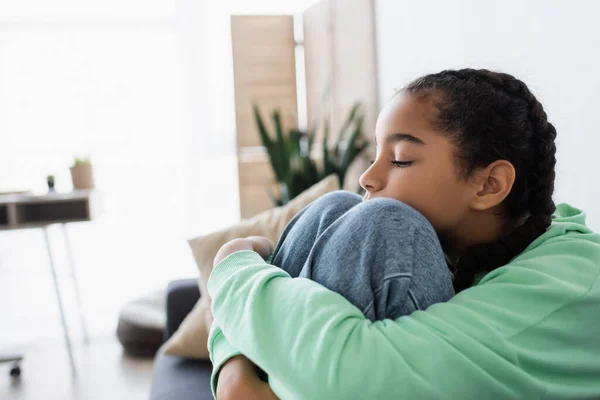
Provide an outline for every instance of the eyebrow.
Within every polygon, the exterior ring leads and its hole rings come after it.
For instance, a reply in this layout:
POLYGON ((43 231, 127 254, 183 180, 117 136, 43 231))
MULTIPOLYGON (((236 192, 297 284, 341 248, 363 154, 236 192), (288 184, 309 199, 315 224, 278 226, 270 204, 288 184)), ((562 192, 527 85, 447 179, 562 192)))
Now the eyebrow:
MULTIPOLYGON (((393 143, 397 142, 404 141, 411 143, 421 145, 425 145, 426 143, 424 141, 417 137, 407 133, 393 133, 389 135, 387 135, 385 141, 388 143, 393 143)), ((375 142, 377 145, 377 140, 375 136, 375 142)))

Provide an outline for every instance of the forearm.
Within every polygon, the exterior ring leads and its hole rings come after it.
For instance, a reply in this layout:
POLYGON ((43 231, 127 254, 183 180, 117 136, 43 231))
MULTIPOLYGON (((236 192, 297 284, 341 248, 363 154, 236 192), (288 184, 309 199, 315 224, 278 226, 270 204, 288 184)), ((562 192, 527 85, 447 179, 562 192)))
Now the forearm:
MULTIPOLYGON (((313 399, 386 398, 393 394, 403 398, 489 397, 492 392, 499 398, 534 398, 540 394, 537 389, 520 370, 512 345, 491 326, 479 323, 481 315, 468 309, 471 300, 465 299, 462 305, 441 304, 395 321, 387 320, 372 323, 364 318, 361 312, 342 297, 309 280, 291 278, 282 270, 268 265, 253 252, 241 252, 217 265, 208 283, 215 319, 230 343, 259 365, 269 374, 271 387, 280 397, 313 399), (467 378, 476 384, 457 385, 467 378), (497 378, 490 378, 488 368, 493 368, 497 378), (467 332, 476 330, 478 337, 473 337, 467 332)), ((479 307, 483 313, 498 312, 494 301, 488 306, 480 301, 479 307)), ((515 320, 521 320, 518 310, 514 310, 515 320)))
POLYGON ((211 361, 214 365, 211 380, 211 388, 214 397, 220 400, 235 399, 255 399, 259 400, 278 399, 277 395, 273 392, 267 381, 263 376, 264 372, 259 367, 238 351, 230 344, 217 326, 213 324, 209 341, 209 346, 211 361))
POLYGON ((213 322, 209 336, 208 343, 208 347, 211 363, 212 361, 213 367, 211 378, 211 388, 215 398, 217 394, 217 389, 221 371, 224 365, 231 359, 241 354, 239 350, 229 343, 229 342, 225 337, 216 322, 213 322))
POLYGON ((271 389, 268 383, 261 381, 256 374, 256 366, 243 355, 239 355, 230 359, 223 364, 220 375, 220 381, 216 393, 217 400, 231 400, 235 399, 254 400, 277 400, 278 398, 271 389))
MULTIPOLYGON (((342 360, 344 341, 337 338, 341 335, 351 335, 359 324, 368 329, 372 324, 365 319, 362 313, 340 296, 311 281, 300 279, 294 279, 294 291, 305 292, 308 302, 296 302, 287 290, 287 285, 269 285, 270 281, 281 279, 290 280, 288 275, 278 268, 266 266, 263 261, 249 253, 247 258, 250 264, 230 277, 220 277, 221 273, 227 274, 222 265, 216 268, 208 289, 213 297, 213 309, 216 324, 221 326, 230 343, 258 364, 269 374, 271 386, 282 398, 317 398, 324 394, 322 388, 329 388, 332 393, 343 397, 344 393, 352 393, 350 382, 363 383, 364 373, 360 368, 347 369, 346 379, 338 379, 338 368, 342 360), (267 288, 268 295, 252 299, 250 305, 244 297, 253 287, 251 281, 267 288), (317 340, 309 333, 324 330, 334 329, 338 333, 322 340, 317 340), (270 304, 276 303, 281 310, 294 310, 290 313, 269 315, 270 304), (333 310, 344 310, 337 317, 329 318, 333 310), (220 286, 220 290, 214 294, 213 282, 220 286), (224 278, 228 284, 217 283, 224 278), (298 327, 298 321, 304 321, 303 325, 298 327), (261 321, 274 321, 264 325, 261 321), (240 307, 243 303, 249 307, 240 307)), ((350 360, 347 365, 361 365, 350 360)))

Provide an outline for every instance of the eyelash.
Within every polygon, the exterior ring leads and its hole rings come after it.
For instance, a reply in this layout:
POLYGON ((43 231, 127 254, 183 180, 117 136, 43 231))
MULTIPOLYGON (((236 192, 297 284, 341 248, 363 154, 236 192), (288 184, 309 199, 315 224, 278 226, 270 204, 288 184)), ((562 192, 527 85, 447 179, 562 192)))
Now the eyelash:
MULTIPOLYGON (((391 163, 397 167, 401 168, 410 166, 413 162, 414 161, 391 161, 391 163)), ((376 161, 372 160, 370 162, 371 165, 375 163, 374 162, 376 161)))

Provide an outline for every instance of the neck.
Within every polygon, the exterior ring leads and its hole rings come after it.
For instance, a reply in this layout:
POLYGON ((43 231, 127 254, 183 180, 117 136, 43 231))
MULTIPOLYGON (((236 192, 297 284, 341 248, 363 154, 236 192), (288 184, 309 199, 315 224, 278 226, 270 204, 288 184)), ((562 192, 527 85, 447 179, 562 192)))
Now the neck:
POLYGON ((491 210, 487 212, 473 212, 468 217, 463 219, 458 227, 452 231, 440 234, 440 240, 445 253, 451 263, 456 263, 468 248, 474 245, 486 243, 493 243, 513 232, 517 227, 523 223, 522 219, 515 220, 506 218, 496 210, 491 210))

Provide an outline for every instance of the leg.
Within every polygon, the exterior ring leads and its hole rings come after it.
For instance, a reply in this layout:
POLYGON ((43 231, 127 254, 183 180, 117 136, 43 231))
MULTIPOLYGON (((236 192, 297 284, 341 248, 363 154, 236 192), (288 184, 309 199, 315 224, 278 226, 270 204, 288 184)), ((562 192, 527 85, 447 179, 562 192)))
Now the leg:
POLYGON ((76 370, 70 338, 68 328, 66 321, 59 284, 54 263, 54 259, 52 254, 50 242, 49 238, 48 227, 43 227, 44 233, 51 270, 53 281, 58 303, 63 331, 66 345, 71 366, 73 375, 76 375, 76 370))
POLYGON ((79 288, 79 282, 77 277, 73 259, 72 251, 69 237, 67 227, 65 223, 60 225, 62 225, 63 234, 65 241, 66 250, 70 268, 71 276, 73 283, 79 314, 80 320, 83 336, 84 343, 89 344, 89 336, 83 311, 81 296, 79 288))
POLYGON ((299 275, 316 281, 328 288, 341 294, 360 309, 371 320, 398 317, 426 307, 434 303, 448 300, 453 294, 450 273, 445 262, 443 252, 433 229, 425 218, 409 206, 392 199, 375 199, 360 203, 343 214, 318 235, 299 275))
POLYGON ((337 191, 325 195, 307 206, 291 220, 285 228, 277 244, 272 260, 273 264, 283 269, 293 277, 298 277, 318 237, 322 233, 339 218, 351 209, 362 202, 362 198, 353 192, 337 191))

